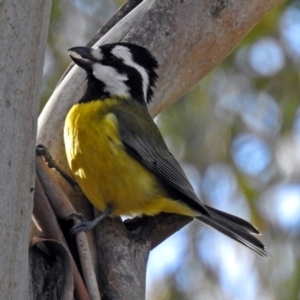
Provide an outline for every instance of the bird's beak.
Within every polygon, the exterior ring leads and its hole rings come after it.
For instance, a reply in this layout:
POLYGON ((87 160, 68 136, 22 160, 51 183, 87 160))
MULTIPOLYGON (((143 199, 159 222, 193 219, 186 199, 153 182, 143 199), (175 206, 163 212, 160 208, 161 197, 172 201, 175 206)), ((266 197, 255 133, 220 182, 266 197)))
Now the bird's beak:
POLYGON ((92 54, 92 50, 94 49, 87 47, 73 47, 68 50, 69 54, 71 58, 74 62, 76 64, 87 71, 92 69, 92 66, 95 61, 96 63, 96 60, 94 56, 92 54))

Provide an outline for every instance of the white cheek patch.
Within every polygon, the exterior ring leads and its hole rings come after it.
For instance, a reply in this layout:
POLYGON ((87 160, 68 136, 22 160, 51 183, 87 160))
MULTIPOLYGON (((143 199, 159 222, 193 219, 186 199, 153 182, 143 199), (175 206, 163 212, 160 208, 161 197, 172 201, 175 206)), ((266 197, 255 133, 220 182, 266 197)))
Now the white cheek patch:
POLYGON ((125 64, 134 68, 139 72, 142 77, 143 85, 143 92, 145 101, 147 101, 147 91, 149 83, 149 77, 145 69, 141 66, 133 61, 132 55, 130 51, 127 47, 118 45, 112 50, 112 54, 119 58, 123 60, 125 64))
POLYGON ((102 60, 103 56, 102 50, 99 48, 95 48, 97 49, 92 48, 92 55, 98 60, 102 60))
POLYGON ((94 77, 103 82, 105 86, 104 91, 107 92, 112 95, 123 96, 129 96, 129 92, 128 87, 125 83, 128 79, 128 78, 125 74, 121 74, 116 71, 116 69, 109 66, 103 65, 97 63, 93 65, 93 73, 94 77))

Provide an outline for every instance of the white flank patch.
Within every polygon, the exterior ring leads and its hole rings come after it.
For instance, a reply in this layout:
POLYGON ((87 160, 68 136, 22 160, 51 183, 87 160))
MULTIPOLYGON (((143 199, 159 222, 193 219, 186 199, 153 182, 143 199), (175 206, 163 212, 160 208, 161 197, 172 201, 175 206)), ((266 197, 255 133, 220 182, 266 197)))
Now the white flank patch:
POLYGON ((101 60, 102 60, 103 56, 102 50, 99 48, 92 48, 92 54, 96 59, 101 60))
POLYGON ((147 100, 147 91, 149 83, 149 77, 144 67, 141 66, 133 61, 132 55, 129 48, 126 48, 128 47, 118 45, 112 50, 112 54, 113 54, 117 57, 123 60, 125 64, 134 68, 141 74, 143 82, 143 88, 144 98, 146 102, 147 100))
POLYGON ((99 80, 103 82, 105 86, 105 90, 103 91, 107 92, 112 95, 123 96, 129 96, 129 92, 128 87, 124 82, 128 79, 127 75, 118 73, 115 68, 97 63, 93 65, 93 75, 99 80))

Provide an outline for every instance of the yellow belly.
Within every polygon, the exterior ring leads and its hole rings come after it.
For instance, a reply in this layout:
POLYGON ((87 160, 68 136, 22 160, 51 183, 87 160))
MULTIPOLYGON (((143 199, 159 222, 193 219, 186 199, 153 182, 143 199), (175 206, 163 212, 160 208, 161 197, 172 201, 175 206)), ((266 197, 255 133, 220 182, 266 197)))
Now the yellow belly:
POLYGON ((118 134, 118 123, 114 114, 109 112, 108 105, 113 104, 113 100, 100 100, 87 103, 74 105, 68 114, 65 123, 64 136, 67 158, 71 169, 77 182, 84 193, 93 205, 102 212, 108 205, 112 205, 114 209, 113 215, 153 215, 163 212, 167 212, 193 216, 198 215, 181 202, 169 199, 155 176, 137 161, 128 155, 123 146, 118 134))

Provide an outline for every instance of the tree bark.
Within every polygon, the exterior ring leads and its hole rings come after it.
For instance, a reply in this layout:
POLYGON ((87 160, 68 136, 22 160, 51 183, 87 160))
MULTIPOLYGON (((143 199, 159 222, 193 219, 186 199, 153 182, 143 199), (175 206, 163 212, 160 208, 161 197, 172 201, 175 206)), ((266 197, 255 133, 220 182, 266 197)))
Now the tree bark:
POLYGON ((36 128, 40 96, 42 72, 51 5, 51 1, 27 0, 18 1, 12 0, 1 0, 0 5, 0 133, 0 160, 1 164, 0 173, 0 238, 1 242, 0 261, 0 299, 28 299, 28 256, 30 223, 32 211, 34 187, 36 128))

